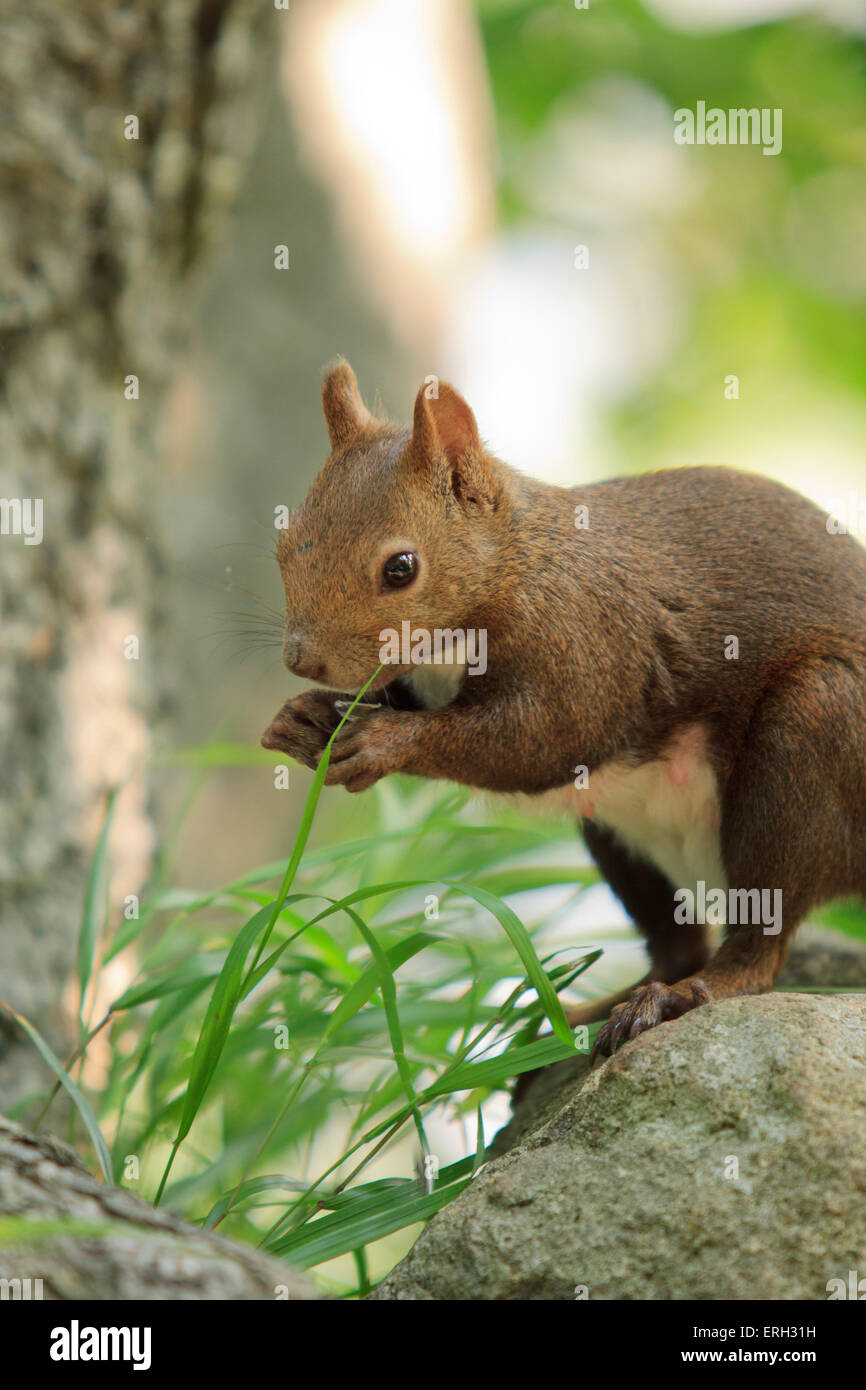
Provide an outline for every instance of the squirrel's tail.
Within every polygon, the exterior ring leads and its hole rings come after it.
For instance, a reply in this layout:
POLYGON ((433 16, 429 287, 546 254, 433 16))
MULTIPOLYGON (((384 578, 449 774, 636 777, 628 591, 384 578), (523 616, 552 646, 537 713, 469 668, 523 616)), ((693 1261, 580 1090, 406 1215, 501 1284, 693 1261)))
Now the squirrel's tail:
POLYGON ((611 1011, 615 1006, 628 1000, 635 989, 650 981, 652 975, 648 975, 634 984, 606 997, 575 1006, 565 1006, 566 1019, 570 1028, 602 1021, 608 1018, 611 1011))

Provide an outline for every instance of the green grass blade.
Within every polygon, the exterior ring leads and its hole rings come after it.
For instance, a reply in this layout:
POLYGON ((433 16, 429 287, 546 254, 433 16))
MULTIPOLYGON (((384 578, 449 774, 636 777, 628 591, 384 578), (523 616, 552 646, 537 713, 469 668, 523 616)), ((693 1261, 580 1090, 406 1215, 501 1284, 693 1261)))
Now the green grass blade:
POLYGON ((575 1058, 576 1052, 573 1038, 569 1034, 569 1044, 563 1044, 558 1037, 548 1035, 529 1044, 512 1048, 485 1060, 466 1062, 448 1070, 421 1093, 419 1099, 423 1102, 441 1095, 448 1095, 457 1090, 472 1090, 480 1087, 494 1089, 502 1086, 519 1074, 557 1062, 575 1058))
POLYGON ((562 1043, 574 1050, 574 1040, 565 1017, 562 1005, 536 954, 526 929, 512 909, 488 891, 471 884, 444 880, 475 900, 492 914, 504 929, 519 955, 531 984, 535 989, 552 1029, 562 1043))
POLYGON ((348 1253, 417 1222, 425 1221, 457 1196, 470 1181, 468 1176, 456 1182, 436 1187, 432 1194, 421 1194, 414 1182, 403 1182, 398 1190, 384 1193, 375 1205, 362 1199, 356 1212, 350 1204, 341 1210, 317 1219, 278 1240, 269 1248, 272 1253, 290 1259, 295 1266, 309 1267, 348 1253))
POLYGON ((280 1175, 266 1175, 243 1182, 239 1190, 224 1193, 211 1208, 204 1221, 204 1227, 210 1229, 218 1225, 228 1210, 230 1205, 236 1209, 243 1206, 246 1200, 263 1193, 275 1191, 304 1192, 306 1188, 306 1183, 280 1175))
POLYGON ((104 1180, 109 1185, 113 1185, 110 1155, 102 1132, 90 1106, 79 1086, 75 1083, 46 1041, 32 1024, 9 1006, 0 1001, 0 1005, 14 1018, 30 1039, 72 1101, 80 1115, 93 1145, 104 1180))
MULTIPOLYGON (((330 1017, 323 1040, 328 1040, 351 1018, 360 1010, 373 994, 380 979, 380 967, 375 960, 348 991, 330 1017)), ((391 974, 403 963, 438 939, 430 933, 420 932, 412 935, 384 952, 385 967, 391 974)))
POLYGON ((396 989, 388 956, 379 943, 375 935, 359 915, 351 909, 347 910, 371 951, 377 972, 394 1058, 412 1113, 422 1150, 427 1153, 429 1148, 420 1113, 409 1066, 406 1058, 404 1038, 398 1012, 396 989))
POLYGON ((271 919, 271 908, 270 904, 255 914, 241 931, 229 951, 213 991, 193 1056, 182 1115, 175 1143, 181 1142, 187 1135, 201 1104, 220 1057, 241 992, 242 973, 246 958, 257 937, 265 930, 271 919))
POLYGON ((332 745, 352 711, 382 669, 381 664, 356 696, 327 743, 318 764, 305 803, 294 845, 281 886, 274 904, 273 913, 253 961, 248 978, 254 973, 288 894, 304 852, 329 764, 332 745))

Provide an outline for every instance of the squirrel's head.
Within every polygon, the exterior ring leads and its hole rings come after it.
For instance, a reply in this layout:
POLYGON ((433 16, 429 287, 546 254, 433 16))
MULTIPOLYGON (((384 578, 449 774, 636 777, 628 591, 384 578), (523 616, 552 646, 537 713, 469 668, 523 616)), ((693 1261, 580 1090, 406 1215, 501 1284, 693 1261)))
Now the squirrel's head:
MULTIPOLYGON (((432 378, 417 394, 412 430, 401 429, 372 415, 363 403, 352 368, 342 361, 326 372, 322 395, 332 452, 304 501, 279 536, 277 553, 286 595, 285 665, 296 675, 349 692, 360 689, 380 664, 384 632, 402 632, 402 622, 429 631, 470 627, 478 606, 489 599, 504 531, 502 514, 506 469, 483 450, 472 410, 453 388, 432 378)), ((388 683, 412 667, 387 665, 372 688, 388 683)))

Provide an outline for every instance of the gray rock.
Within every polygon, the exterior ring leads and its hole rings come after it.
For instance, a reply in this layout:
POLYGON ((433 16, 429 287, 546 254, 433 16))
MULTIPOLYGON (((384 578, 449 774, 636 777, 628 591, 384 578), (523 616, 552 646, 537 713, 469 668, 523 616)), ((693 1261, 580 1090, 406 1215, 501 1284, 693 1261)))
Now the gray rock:
POLYGON ((807 923, 798 929, 791 947, 788 960, 777 981, 777 986, 781 988, 799 987, 830 988, 866 988, 866 943, 836 930, 807 923))
MULTIPOLYGON (((798 930, 789 953, 788 961, 778 977, 777 988, 789 990, 866 988, 866 943, 836 930, 807 923, 798 930)), ((553 1117, 560 1105, 562 1088, 567 1083, 583 1076, 588 1071, 588 1058, 583 1057, 542 1069, 522 1078, 512 1120, 495 1137, 490 1147, 491 1153, 498 1156, 553 1117)))
POLYGON ((825 1299, 827 1281, 855 1269, 866 1276, 866 995, 773 994, 711 1003, 634 1041, 589 1074, 583 1059, 544 1074, 536 1087, 533 1128, 508 1152, 490 1162, 460 1197, 430 1222, 411 1252, 374 1293, 376 1299, 572 1300, 582 1286, 593 1299, 825 1299))

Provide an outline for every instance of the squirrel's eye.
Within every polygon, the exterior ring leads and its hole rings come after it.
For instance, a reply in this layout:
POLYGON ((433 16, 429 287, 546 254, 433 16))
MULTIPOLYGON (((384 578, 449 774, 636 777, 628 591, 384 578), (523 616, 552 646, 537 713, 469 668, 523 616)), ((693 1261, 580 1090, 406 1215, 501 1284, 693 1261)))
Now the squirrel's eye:
POLYGON ((413 552, 401 552, 390 557, 385 561, 383 569, 383 578, 386 585, 393 588, 404 587, 414 579, 418 569, 418 558, 413 552))

